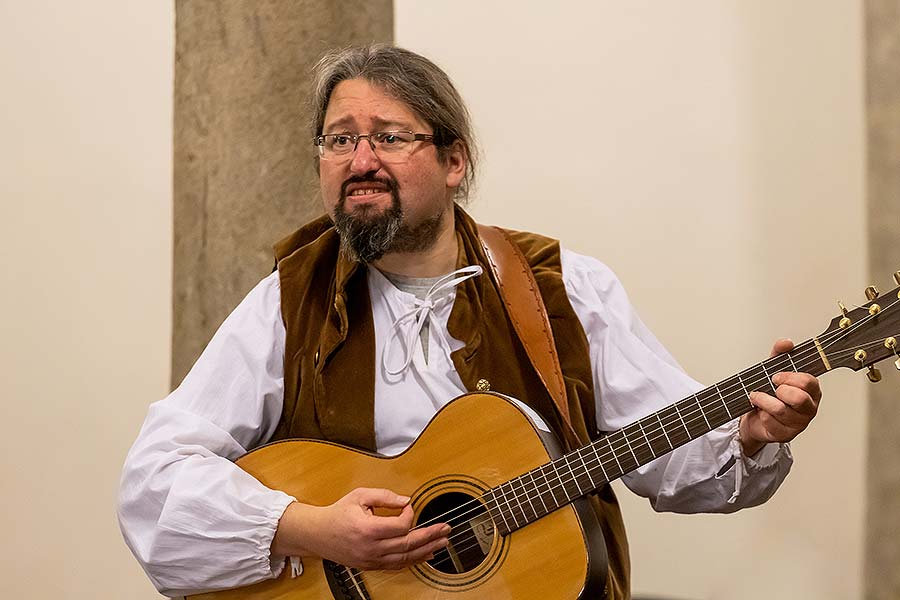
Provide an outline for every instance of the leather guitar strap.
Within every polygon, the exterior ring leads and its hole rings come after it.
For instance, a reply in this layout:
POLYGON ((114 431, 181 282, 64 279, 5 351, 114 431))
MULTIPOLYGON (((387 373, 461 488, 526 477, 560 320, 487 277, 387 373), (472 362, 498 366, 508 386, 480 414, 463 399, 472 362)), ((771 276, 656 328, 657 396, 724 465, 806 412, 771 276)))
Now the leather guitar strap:
POLYGON ((571 423, 562 371, 553 338, 548 314, 532 271, 523 254, 504 230, 496 227, 478 224, 479 236, 501 296, 513 325, 530 361, 561 415, 574 441, 578 440, 571 423))

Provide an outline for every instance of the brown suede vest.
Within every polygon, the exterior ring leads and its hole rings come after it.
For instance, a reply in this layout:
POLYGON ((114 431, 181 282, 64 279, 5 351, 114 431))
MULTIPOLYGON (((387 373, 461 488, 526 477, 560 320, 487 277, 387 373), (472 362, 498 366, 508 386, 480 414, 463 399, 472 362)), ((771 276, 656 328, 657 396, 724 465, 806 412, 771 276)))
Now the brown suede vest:
MULTIPOLYGON (((276 245, 275 250, 281 285, 281 305, 286 331, 283 415, 272 439, 299 438, 322 439, 371 451, 375 450, 374 415, 375 357, 374 329, 365 267, 348 261, 339 253, 339 239, 328 216, 313 221, 276 245)), ((489 380, 492 390, 520 399, 541 414, 568 450, 560 414, 532 367, 509 319, 478 240, 475 223, 457 206, 455 226, 459 243, 458 267, 480 263, 486 274, 460 284, 448 323, 448 332, 466 345, 450 356, 466 389, 474 391, 480 378, 489 380)), ((509 232, 532 268, 546 306, 565 381, 572 424, 582 446, 596 436, 592 376, 586 336, 566 294, 561 271, 559 242, 530 233, 509 232)), ((609 560, 609 599, 630 598, 630 564, 623 520, 612 489, 606 485, 589 499, 603 529, 609 560)))

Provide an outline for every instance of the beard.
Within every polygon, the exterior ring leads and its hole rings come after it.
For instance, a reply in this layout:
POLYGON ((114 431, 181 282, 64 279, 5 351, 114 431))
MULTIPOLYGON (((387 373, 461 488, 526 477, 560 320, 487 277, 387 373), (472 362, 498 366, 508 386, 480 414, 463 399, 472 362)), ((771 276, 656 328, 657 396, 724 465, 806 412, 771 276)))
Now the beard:
POLYGON ((390 253, 408 253, 426 250, 435 243, 443 220, 444 212, 440 211, 414 226, 405 223, 397 183, 390 179, 363 176, 350 178, 343 184, 340 198, 333 215, 334 225, 339 235, 342 252, 349 260, 369 264, 390 253), (347 187, 350 183, 375 182, 384 186, 391 195, 391 205, 383 211, 370 207, 361 207, 351 212, 346 207, 347 187))

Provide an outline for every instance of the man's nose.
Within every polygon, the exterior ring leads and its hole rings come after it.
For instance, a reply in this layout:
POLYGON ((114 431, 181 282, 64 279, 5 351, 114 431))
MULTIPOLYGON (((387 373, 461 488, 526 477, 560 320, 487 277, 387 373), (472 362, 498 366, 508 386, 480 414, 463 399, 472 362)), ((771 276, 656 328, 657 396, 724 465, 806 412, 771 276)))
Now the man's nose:
POLYGON ((374 151, 370 141, 368 137, 358 139, 356 147, 351 162, 350 168, 352 174, 363 174, 376 171, 380 168, 381 164, 377 155, 374 151))

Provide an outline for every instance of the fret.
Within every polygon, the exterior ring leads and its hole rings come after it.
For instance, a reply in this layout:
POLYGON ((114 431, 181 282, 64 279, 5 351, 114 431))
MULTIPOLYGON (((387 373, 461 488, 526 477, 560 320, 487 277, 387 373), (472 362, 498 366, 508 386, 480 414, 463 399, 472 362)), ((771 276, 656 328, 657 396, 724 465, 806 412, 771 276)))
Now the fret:
POLYGON ((490 492, 493 498, 495 506, 500 517, 502 519, 507 532, 512 532, 514 529, 509 526, 509 522, 507 520, 505 512, 499 503, 497 496, 498 492, 502 494, 501 486, 495 488, 490 492))
POLYGON ((728 415, 729 419, 733 419, 734 417, 729 408, 727 403, 718 386, 718 384, 714 384, 714 388, 720 399, 728 415))
POLYGON ((632 446, 628 437, 627 427, 622 429, 622 436, 624 440, 627 447, 635 461, 636 465, 638 466, 642 463, 638 458, 632 446))
POLYGON ((736 377, 742 388, 744 392, 745 396, 749 397, 749 393, 742 379, 740 374, 739 373, 736 377))
MULTIPOLYGON (((509 513, 514 523, 516 529, 521 527, 516 516, 515 510, 513 506, 510 501, 510 499, 505 492, 503 492, 504 498, 507 502, 507 506, 509 509, 509 513)), ((513 491, 512 487, 510 482, 506 482, 500 486, 501 492, 504 486, 509 486, 510 491, 513 491)))
MULTIPOLYGON (((619 430, 611 433, 606 437, 609 441, 609 447, 619 468, 619 473, 626 473, 635 467, 627 468, 628 463, 622 464, 625 460, 626 455, 621 447, 617 447, 613 444, 618 441, 615 436, 620 436, 624 438, 623 430, 619 430)), ((637 462, 637 458, 635 458, 635 463, 637 462)), ((626 445, 628 443, 626 439, 626 445)))
POLYGON ((687 434, 687 438, 689 441, 692 437, 690 430, 689 430, 685 421, 681 414, 679 407, 677 402, 673 407, 678 419, 687 434))
POLYGON ((619 459, 619 453, 617 449, 613 446, 613 441, 612 437, 617 434, 621 432, 621 430, 613 432, 606 436, 606 438, 608 441, 611 453, 619 469, 619 473, 623 474, 629 471, 623 467, 623 466, 619 459))
POLYGON ((707 431, 710 431, 714 428, 710 424, 708 420, 703 407, 700 402, 699 396, 696 394, 693 395, 694 399, 706 424, 707 431))
POLYGON ((554 490, 555 485, 548 478, 545 469, 549 467, 553 471, 554 477, 554 482, 558 479, 553 464, 549 463, 550 464, 543 465, 540 469, 548 488, 553 505, 558 508, 564 504, 559 501, 556 497, 554 490))
POLYGON ((764 384, 762 388, 768 387, 772 389, 771 394, 774 395, 775 391, 774 385, 771 379, 771 376, 765 366, 765 362, 759 363, 764 375, 764 384))
MULTIPOLYGON (((792 357, 793 351, 784 354, 787 358, 790 363, 791 367, 794 372, 798 372, 800 371, 795 364, 792 357)), ((797 351, 797 348, 793 349, 797 351)))
POLYGON ((689 433, 682 421, 676 405, 672 405, 660 411, 667 426, 669 437, 673 443, 673 447, 677 447, 690 440, 689 433))
POLYGON ((656 413, 654 413, 667 442, 668 446, 667 450, 671 450, 675 448, 671 441, 669 437, 665 427, 661 420, 660 421, 659 411, 656 413))
MULTIPOLYGON (((683 412, 682 414, 686 417, 683 420, 689 433, 689 437, 693 439, 709 431, 709 429, 705 428, 702 420, 695 415, 690 398, 678 403, 683 412)), ((700 416, 704 418, 702 407, 700 411, 700 416)))
POLYGON ((577 454, 584 468, 586 474, 591 485, 591 490, 598 488, 597 484, 595 483, 591 474, 591 471, 586 462, 583 455, 583 449, 578 449, 577 454))
POLYGON ((540 500, 543 507, 544 513, 542 514, 548 514, 550 511, 544 501, 543 493, 539 491, 539 487, 533 475, 534 471, 533 470, 528 472, 529 477, 534 487, 536 494, 540 500))
POLYGON ((604 467, 601 459, 599 454, 597 450, 598 441, 591 444, 590 447, 594 454, 596 460, 598 464, 606 482, 612 481, 611 480, 604 467))
MULTIPOLYGON (((539 519, 539 514, 534 505, 532 499, 534 494, 534 490, 529 491, 524 476, 521 476, 516 479, 520 482, 521 489, 531 509, 534 516, 534 520, 539 519)), ((523 516, 528 517, 524 513, 523 509, 523 516)))
POLYGON ((643 418, 636 423, 640 429, 641 434, 646 441, 646 445, 650 451, 652 457, 654 460, 658 456, 652 446, 651 440, 644 430, 641 422, 643 418))
POLYGON ((581 488, 576 475, 573 469, 571 464, 568 459, 569 455, 565 455, 562 459, 565 463, 568 468, 574 482, 575 486, 578 491, 578 497, 583 496, 583 491, 581 488))
POLYGON ((598 445, 602 443, 606 446, 602 453, 604 458, 598 457, 603 468, 603 472, 608 474, 606 480, 611 481, 624 473, 615 452, 609 439, 609 435, 605 435, 596 442, 598 445), (612 460, 608 460, 611 455, 612 460), (619 470, 616 471, 617 466, 619 470))
POLYGON ((657 457, 669 452, 673 448, 657 414, 652 414, 640 421, 648 426, 643 430, 650 433, 647 436, 654 453, 657 457), (652 421, 655 417, 655 423, 652 421), (662 433, 662 435, 657 434, 662 433))

